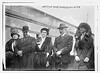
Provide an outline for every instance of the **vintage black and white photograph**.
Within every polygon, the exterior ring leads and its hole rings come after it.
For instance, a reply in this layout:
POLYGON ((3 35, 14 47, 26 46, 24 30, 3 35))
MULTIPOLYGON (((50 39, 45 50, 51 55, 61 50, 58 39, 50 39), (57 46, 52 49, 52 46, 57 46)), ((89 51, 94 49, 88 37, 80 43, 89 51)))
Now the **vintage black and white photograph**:
POLYGON ((27 4, 23 3, 24 4, 16 3, 3 3, 3 23, 4 29, 3 34, 6 35, 2 38, 5 39, 4 46, 5 44, 4 51, 3 64, 3 71, 95 71, 95 46, 94 42, 95 38, 95 10, 96 6, 94 5, 49 5, 43 4, 45 5, 40 4, 28 3, 27 4))

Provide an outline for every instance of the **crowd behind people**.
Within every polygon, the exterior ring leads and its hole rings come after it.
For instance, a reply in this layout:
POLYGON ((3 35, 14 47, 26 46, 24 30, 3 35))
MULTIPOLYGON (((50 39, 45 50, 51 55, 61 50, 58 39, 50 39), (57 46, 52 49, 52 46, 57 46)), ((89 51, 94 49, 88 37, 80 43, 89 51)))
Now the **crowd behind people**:
POLYGON ((11 39, 7 42, 5 46, 6 58, 6 69, 4 70, 15 70, 25 71, 29 70, 33 71, 54 70, 69 70, 70 65, 71 66, 71 70, 95 70, 94 55, 94 40, 90 25, 89 27, 89 24, 82 22, 84 23, 80 23, 74 36, 74 37, 68 34, 68 32, 67 28, 68 28, 65 24, 61 23, 57 29, 59 30, 60 35, 57 37, 55 39, 54 45, 52 45, 52 39, 53 38, 49 37, 49 29, 47 28, 43 28, 40 30, 40 34, 38 34, 37 33, 36 38, 29 35, 28 36, 29 31, 29 27, 27 26, 23 26, 22 29, 23 34, 23 38, 19 38, 20 36, 18 31, 19 30, 15 28, 11 28, 11 39))

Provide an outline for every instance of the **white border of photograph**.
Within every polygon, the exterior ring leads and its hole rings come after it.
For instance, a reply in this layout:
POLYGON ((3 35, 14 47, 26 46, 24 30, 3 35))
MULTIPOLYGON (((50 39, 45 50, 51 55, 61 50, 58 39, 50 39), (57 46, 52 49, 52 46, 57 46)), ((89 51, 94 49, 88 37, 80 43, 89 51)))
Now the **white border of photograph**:
MULTIPOLYGON (((44 2, 40 3, 42 2, 39 3, 36 3, 32 2, 34 3, 30 2, 24 2, 26 3, 22 2, 23 3, 17 2, 19 3, 16 2, 12 3, 14 2, 10 3, 8 2, 7 4, 3 3, 2 2, 3 10, 2 12, 4 13, 2 13, 3 15, 2 14, 3 18, 2 16, 3 20, 2 24, 3 22, 2 27, 3 27, 2 30, 3 35, 2 36, 3 40, 2 38, 3 42, 2 40, 3 44, 2 42, 3 47, 2 52, 3 62, 5 60, 4 56, 5 58, 5 5, 24 5, 22 6, 26 5, 24 6, 32 4, 41 5, 41 4, 44 5, 60 5, 58 6, 63 5, 65 6, 68 5, 66 6, 71 5, 80 5, 78 6, 83 5, 94 5, 95 7, 95 25, 94 23, 95 27, 94 26, 95 30, 95 34, 94 32, 95 36, 95 72, 97 72, 99 67, 98 64, 99 64, 98 61, 98 55, 99 57, 98 52, 99 52, 98 47, 99 44, 98 39, 98 32, 99 34, 98 27, 98 12, 99 14, 98 9, 98 4, 93 2, 94 3, 87 3, 89 2, 83 3, 78 2, 80 3, 75 2, 77 3, 69 2, 68 3, 66 2, 68 4, 63 3, 63 2, 58 4, 54 2, 55 3, 49 3, 49 1, 47 2, 42 3, 44 2)), ((11 71, 14 72, 20 72, 18 71, 11 71)), ((30 72, 36 72, 34 71, 29 71, 30 72)), ((73 71, 71 72, 75 72, 77 71, 73 71)), ((11 72, 10 70, 9 72, 11 72)), ((64 72, 66 72, 65 70, 64 72)), ((1 65, 2 65, 2 64, 1 63, 1 65)), ((2 68, 1 67, 1 69, 2 69, 2 68)), ((22 72, 23 72, 23 71, 22 70, 22 72)), ((49 72, 50 72, 50 71, 49 70, 49 72)), ((53 72, 53 71, 52 70, 52 72, 53 72)), ((58 71, 57 70, 57 72, 58 72, 58 71)), ((80 72, 80 71, 79 70, 79 72, 80 72)), ((84 72, 84 71, 83 70, 83 72, 84 72)), ((28 72, 28 71, 27 71, 27 72, 28 72)))

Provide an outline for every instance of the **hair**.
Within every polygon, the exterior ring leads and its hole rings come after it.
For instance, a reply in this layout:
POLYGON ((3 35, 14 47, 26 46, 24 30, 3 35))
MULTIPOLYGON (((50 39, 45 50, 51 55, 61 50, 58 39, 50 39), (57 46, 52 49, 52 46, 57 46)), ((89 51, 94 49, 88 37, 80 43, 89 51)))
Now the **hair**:
POLYGON ((45 28, 42 28, 41 31, 41 33, 44 29, 47 33, 48 36, 49 34, 49 29, 45 28))
POLYGON ((79 28, 85 28, 86 30, 86 36, 90 37, 92 34, 91 28, 89 24, 87 23, 81 22, 83 23, 80 23, 79 27, 78 25, 78 30, 77 31, 81 29, 79 28))
POLYGON ((88 24, 83 22, 84 23, 80 23, 80 25, 79 25, 77 30, 75 34, 76 42, 75 46, 80 48, 81 49, 85 48, 84 47, 85 40, 86 41, 90 41, 90 37, 92 36, 91 28, 88 24), (86 29, 86 33, 84 39, 80 40, 81 33, 80 32, 80 28, 85 28, 86 29))

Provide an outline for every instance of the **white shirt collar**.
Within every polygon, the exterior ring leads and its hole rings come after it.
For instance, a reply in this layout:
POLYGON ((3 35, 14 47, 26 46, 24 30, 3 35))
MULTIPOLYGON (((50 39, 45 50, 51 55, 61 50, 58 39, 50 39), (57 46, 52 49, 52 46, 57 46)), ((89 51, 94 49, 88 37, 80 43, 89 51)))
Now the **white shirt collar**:
POLYGON ((41 38, 43 41, 46 37, 43 38, 42 36, 41 38))

